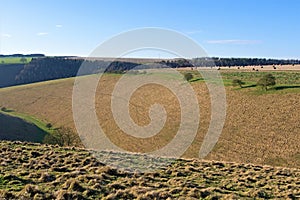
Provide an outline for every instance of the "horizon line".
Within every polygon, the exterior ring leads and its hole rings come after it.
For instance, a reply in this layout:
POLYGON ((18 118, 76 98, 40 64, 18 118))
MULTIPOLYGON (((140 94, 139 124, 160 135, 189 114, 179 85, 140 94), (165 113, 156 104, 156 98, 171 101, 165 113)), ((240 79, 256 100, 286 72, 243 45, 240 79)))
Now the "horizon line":
POLYGON ((0 56, 7 57, 15 55, 29 56, 31 55, 38 54, 42 55, 45 57, 69 57, 88 58, 95 58, 114 59, 154 59, 158 60, 171 59, 187 59, 206 58, 229 58, 248 59, 267 59, 286 60, 300 60, 300 58, 295 58, 288 57, 290 58, 284 57, 272 57, 254 56, 235 56, 237 57, 231 56, 219 56, 215 55, 211 56, 204 56, 191 58, 175 57, 155 57, 151 56, 147 57, 129 57, 131 56, 125 57, 103 57, 99 56, 95 57, 96 56, 90 57, 85 55, 67 54, 63 55, 51 54, 48 55, 44 53, 25 53, 27 54, 21 53, 13 53, 9 54, 0 54, 0 56))

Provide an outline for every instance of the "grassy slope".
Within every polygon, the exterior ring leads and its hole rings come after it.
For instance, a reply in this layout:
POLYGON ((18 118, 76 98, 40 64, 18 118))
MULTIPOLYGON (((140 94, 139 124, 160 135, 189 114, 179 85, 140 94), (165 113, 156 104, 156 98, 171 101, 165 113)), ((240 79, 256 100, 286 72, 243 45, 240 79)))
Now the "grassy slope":
MULTIPOLYGON (((249 164, 243 164, 224 162, 197 160, 176 160, 171 164, 163 166, 155 171, 143 172, 130 172, 106 166, 99 160, 95 159, 88 151, 80 149, 48 146, 31 143, 7 142, 1 141, 0 146, 0 198, 15 199, 101 199, 168 199, 186 198, 209 199, 264 199, 269 198, 290 199, 296 199, 300 197, 300 169, 279 168, 249 164)), ((122 162, 133 156, 129 154, 110 154, 111 160, 122 162)))
MULTIPOLYGON (((299 118, 300 120, 299 88, 290 88, 281 90, 271 91, 261 94, 257 94, 257 88, 251 88, 237 89, 230 87, 226 87, 227 97, 227 116, 224 128, 220 139, 214 150, 206 159, 252 163, 296 167, 300 166, 300 153, 299 148, 300 135, 299 118)), ((161 134, 161 140, 158 138, 153 138, 149 141, 139 140, 124 136, 121 132, 117 130, 110 111, 110 95, 102 95, 105 94, 110 94, 120 75, 106 75, 100 83, 103 87, 98 92, 96 96, 96 107, 99 120, 113 141, 126 149, 141 152, 149 150, 153 146, 158 148, 166 144, 172 136, 167 133, 175 133, 179 122, 178 113, 179 108, 177 105, 176 98, 167 91, 162 88, 157 88, 149 85, 148 90, 137 90, 136 95, 132 96, 132 101, 138 105, 139 109, 132 107, 130 108, 132 112, 137 111, 132 116, 139 125, 145 125, 149 123, 148 112, 149 105, 157 101, 163 104, 170 115, 169 119, 164 130, 167 135, 161 134), (142 101, 139 95, 143 96, 142 101)), ((8 107, 23 113, 27 113, 42 120, 48 121, 57 126, 66 126, 74 128, 72 117, 72 90, 74 78, 59 80, 1 89, 0 92, 0 101, 2 106, 8 107)), ((197 157, 205 133, 206 134, 209 122, 210 112, 209 96, 206 88, 202 81, 195 81, 191 83, 198 95, 198 99, 200 103, 201 117, 201 125, 198 130, 198 134, 195 140, 191 146, 186 152, 185 157, 197 157)), ((249 72, 247 79, 254 82, 264 72, 249 72), (250 76, 254 76, 253 78, 249 79, 250 76)), ((290 76, 283 76, 281 73, 278 79, 280 84, 288 84, 286 78, 290 76)), ((228 86, 233 75, 223 74, 228 84, 228 86)), ((292 72, 297 74, 292 77, 297 77, 300 73, 292 72)))

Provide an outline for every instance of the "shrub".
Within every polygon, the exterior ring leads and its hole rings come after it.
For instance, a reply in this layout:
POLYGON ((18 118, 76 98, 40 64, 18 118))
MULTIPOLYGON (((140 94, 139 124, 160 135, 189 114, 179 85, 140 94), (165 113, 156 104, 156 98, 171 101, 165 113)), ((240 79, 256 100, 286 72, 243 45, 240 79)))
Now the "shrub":
POLYGON ((23 57, 21 59, 20 57, 20 62, 25 63, 27 62, 27 59, 23 57))
POLYGON ((46 126, 48 129, 52 128, 52 124, 51 123, 47 123, 46 126))
POLYGON ((184 79, 188 81, 189 81, 193 78, 193 74, 191 73, 185 73, 184 75, 184 79))
POLYGON ((268 90, 268 86, 274 86, 276 83, 276 78, 271 74, 267 74, 263 76, 257 83, 257 85, 261 86, 263 89, 268 90))

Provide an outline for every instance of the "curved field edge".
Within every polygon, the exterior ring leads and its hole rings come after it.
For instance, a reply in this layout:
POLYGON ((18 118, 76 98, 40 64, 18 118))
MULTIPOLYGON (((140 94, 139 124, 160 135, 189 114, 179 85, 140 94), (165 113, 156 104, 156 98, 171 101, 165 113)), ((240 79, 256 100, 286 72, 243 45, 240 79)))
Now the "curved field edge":
MULTIPOLYGON (((162 166, 157 170, 146 172, 135 171, 131 172, 105 165, 100 159, 96 159, 89 151, 72 147, 62 147, 32 143, 12 142, 2 141, 0 147, 0 198, 13 199, 107 199, 174 199, 181 198, 214 199, 264 199, 268 198, 295 199, 300 197, 300 169, 292 168, 285 168, 248 164, 190 159, 179 159, 168 165, 162 166)), ((118 160, 122 162, 133 155, 116 152, 110 155, 112 160, 118 160)))

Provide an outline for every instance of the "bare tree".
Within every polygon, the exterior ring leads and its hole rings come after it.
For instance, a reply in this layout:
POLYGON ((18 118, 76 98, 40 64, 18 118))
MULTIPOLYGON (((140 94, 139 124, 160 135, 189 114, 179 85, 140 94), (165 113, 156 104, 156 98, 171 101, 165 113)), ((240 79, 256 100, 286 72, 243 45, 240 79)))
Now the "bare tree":
POLYGON ((69 128, 63 127, 59 127, 61 128, 56 129, 53 133, 46 135, 43 141, 44 143, 51 144, 57 144, 61 146, 77 146, 82 147, 82 143, 79 136, 73 130, 69 128))

